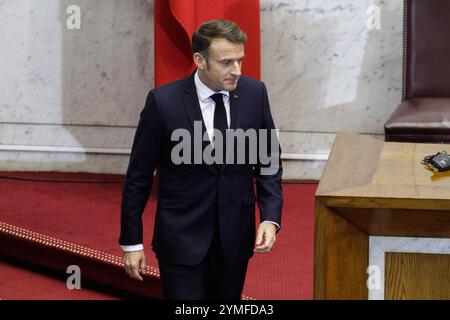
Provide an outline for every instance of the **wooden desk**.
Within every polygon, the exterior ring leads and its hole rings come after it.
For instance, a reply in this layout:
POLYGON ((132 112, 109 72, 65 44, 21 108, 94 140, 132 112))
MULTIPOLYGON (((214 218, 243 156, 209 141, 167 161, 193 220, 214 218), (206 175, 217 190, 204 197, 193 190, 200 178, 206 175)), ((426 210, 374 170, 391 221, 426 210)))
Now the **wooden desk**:
MULTIPOLYGON (((344 133, 338 134, 316 193, 315 228, 314 299, 368 299, 367 274, 369 247, 369 236, 450 237, 450 173, 435 174, 431 171, 425 169, 421 162, 424 157, 443 150, 450 152, 450 145, 402 143, 384 142, 383 137, 378 137, 355 134, 344 133)), ((421 298, 450 298, 450 258, 444 254, 438 262, 435 255, 429 261, 427 255, 423 255, 424 268, 441 268, 449 268, 441 282, 442 288, 436 291, 436 283, 427 285, 427 278, 415 279, 406 289, 399 284, 401 277, 397 277, 390 283, 385 283, 387 298, 398 299, 421 298)), ((404 260, 389 256, 389 261, 406 264, 404 260)), ((402 270, 391 266, 398 274, 402 270)), ((384 279, 392 279, 392 275, 384 279)), ((410 261, 418 258, 414 256, 410 261)))

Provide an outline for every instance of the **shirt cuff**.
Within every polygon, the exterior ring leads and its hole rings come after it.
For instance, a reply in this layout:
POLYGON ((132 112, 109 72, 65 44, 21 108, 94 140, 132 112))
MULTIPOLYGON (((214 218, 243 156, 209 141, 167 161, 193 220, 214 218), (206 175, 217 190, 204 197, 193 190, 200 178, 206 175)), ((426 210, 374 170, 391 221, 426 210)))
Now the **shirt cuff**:
POLYGON ((138 244, 136 245, 121 245, 122 250, 126 252, 139 251, 144 249, 143 244, 138 244))
POLYGON ((272 221, 266 220, 264 221, 263 221, 260 223, 267 222, 271 223, 275 225, 277 229, 275 230, 279 230, 280 229, 280 225, 277 223, 272 221))

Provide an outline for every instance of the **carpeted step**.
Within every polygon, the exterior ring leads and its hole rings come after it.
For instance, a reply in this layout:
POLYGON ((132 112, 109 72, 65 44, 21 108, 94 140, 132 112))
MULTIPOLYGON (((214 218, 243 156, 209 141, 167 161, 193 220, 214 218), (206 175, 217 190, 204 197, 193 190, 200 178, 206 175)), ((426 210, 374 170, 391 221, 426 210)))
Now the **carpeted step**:
POLYGON ((82 281, 88 281, 103 286, 106 290, 120 291, 124 295, 131 297, 153 299, 162 299, 162 293, 159 282, 159 273, 157 269, 149 266, 147 266, 143 282, 136 281, 127 276, 123 270, 123 263, 120 257, 62 240, 11 225, 0 222, 0 255, 8 258, 13 259, 37 266, 46 268, 55 272, 60 276, 64 275, 68 276, 67 271, 69 266, 73 265, 79 267, 81 277, 82 281))

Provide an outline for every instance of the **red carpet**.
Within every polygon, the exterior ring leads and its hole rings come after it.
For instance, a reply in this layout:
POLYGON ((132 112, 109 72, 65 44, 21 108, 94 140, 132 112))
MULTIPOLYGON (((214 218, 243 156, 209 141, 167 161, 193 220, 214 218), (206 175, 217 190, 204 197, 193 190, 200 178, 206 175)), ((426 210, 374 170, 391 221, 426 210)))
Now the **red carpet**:
POLYGON ((43 272, 37 272, 24 268, 18 266, 17 263, 13 264, 0 261, 0 268, 1 272, 0 283, 0 299, 17 300, 118 300, 122 299, 120 296, 84 287, 83 282, 81 285, 82 290, 73 289, 68 291, 65 280, 55 278, 43 272))
MULTIPOLYGON (((102 252, 119 258, 123 255, 117 243, 119 232, 120 202, 122 183, 64 183, 34 182, 0 179, 0 222, 16 226, 102 252)), ((278 236, 275 249, 270 254, 258 254, 251 260, 244 295, 257 299, 312 299, 313 253, 313 236, 314 196, 317 184, 290 184, 284 183, 283 190, 285 201, 283 214, 282 229, 278 236)), ((121 181, 124 177, 116 175, 48 173, 0 173, 4 176, 15 176, 45 179, 97 180, 121 181)), ((156 202, 152 199, 148 204, 144 217, 144 239, 148 266, 156 267, 156 260, 150 246, 153 227, 153 220, 156 202)), ((11 293, 11 286, 5 281, 0 281, 0 298, 13 299, 20 297, 20 293, 11 293)), ((0 264, 0 275, 7 271, 5 264, 0 264)), ((36 299, 45 298, 36 295, 36 299)))

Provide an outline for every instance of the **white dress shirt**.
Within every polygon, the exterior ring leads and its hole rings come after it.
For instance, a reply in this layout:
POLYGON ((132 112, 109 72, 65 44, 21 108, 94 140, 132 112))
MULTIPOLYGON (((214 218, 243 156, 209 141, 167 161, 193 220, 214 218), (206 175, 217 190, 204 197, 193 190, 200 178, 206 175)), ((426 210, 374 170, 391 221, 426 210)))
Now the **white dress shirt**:
MULTIPOLYGON (((212 90, 203 83, 200 79, 198 75, 198 69, 194 76, 194 80, 202 115, 205 126, 210 140, 213 145, 214 122, 214 118, 215 104, 211 97, 214 94, 219 93, 223 93, 223 98, 224 104, 226 111, 228 127, 230 127, 231 118, 230 113, 230 100, 228 91, 224 91, 216 92, 212 90)), ((143 250, 143 244, 138 244, 136 245, 125 245, 121 246, 124 251, 136 251, 143 250)), ((276 223, 271 221, 264 221, 269 222, 275 224, 277 231, 280 226, 276 223)))
POLYGON ((212 90, 204 84, 201 81, 198 75, 198 71, 194 75, 194 80, 199 101, 201 111, 203 119, 208 135, 210 141, 214 145, 213 137, 214 129, 214 119, 215 103, 212 99, 211 96, 217 93, 222 93, 223 100, 226 112, 227 118, 227 122, 228 127, 229 129, 231 120, 230 115, 230 100, 228 91, 224 91, 216 92, 212 90))

